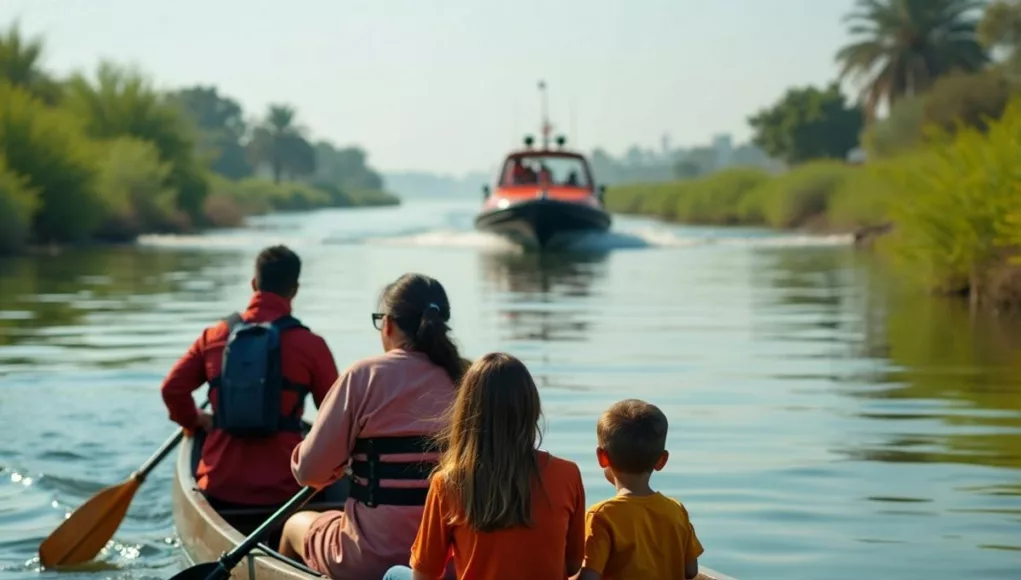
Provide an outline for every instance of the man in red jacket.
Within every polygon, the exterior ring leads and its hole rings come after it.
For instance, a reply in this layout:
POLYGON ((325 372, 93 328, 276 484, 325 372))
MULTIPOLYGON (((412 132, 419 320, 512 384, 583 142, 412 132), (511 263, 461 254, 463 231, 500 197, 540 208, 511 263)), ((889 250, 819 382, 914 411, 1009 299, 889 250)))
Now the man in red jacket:
POLYGON ((196 475, 198 486, 217 508, 279 506, 300 490, 290 470, 291 452, 302 439, 301 420, 305 395, 310 393, 317 408, 339 375, 333 357, 325 341, 291 316, 291 302, 297 292, 301 263, 299 257, 284 245, 266 248, 257 256, 252 287, 254 291, 246 310, 205 329, 167 376, 160 390, 171 419, 190 432, 201 429, 207 433, 196 475), (212 415, 198 410, 191 394, 207 382, 212 415))

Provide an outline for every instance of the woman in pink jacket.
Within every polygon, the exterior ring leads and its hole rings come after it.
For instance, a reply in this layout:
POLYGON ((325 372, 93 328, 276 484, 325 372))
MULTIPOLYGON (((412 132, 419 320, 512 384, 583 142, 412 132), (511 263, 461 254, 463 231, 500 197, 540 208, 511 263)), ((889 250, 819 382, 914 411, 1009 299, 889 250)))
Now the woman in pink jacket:
POLYGON ((300 558, 311 568, 336 580, 379 578, 393 565, 405 564, 419 526, 429 482, 428 477, 438 457, 432 437, 442 428, 440 421, 454 397, 455 387, 465 368, 464 362, 449 335, 450 304, 441 283, 421 274, 406 274, 384 289, 378 312, 372 314, 373 324, 380 332, 385 354, 358 361, 343 372, 322 403, 311 431, 292 454, 292 470, 299 483, 321 488, 341 478, 349 467, 352 474, 351 494, 342 511, 300 512, 288 519, 284 527, 279 551, 286 556, 300 558))

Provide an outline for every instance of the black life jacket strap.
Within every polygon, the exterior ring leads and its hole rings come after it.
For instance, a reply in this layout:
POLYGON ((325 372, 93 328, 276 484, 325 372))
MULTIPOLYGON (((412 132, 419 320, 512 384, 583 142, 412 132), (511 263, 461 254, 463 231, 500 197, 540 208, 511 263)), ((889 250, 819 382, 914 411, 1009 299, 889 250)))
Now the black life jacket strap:
POLYGON ((370 507, 381 505, 424 506, 428 488, 392 488, 380 487, 380 480, 386 479, 427 481, 436 465, 436 461, 392 462, 381 462, 381 455, 430 453, 440 451, 440 445, 433 437, 417 435, 419 436, 404 436, 365 438, 356 439, 351 455, 365 455, 366 459, 352 459, 351 466, 353 475, 366 481, 362 483, 352 478, 350 497, 370 507))

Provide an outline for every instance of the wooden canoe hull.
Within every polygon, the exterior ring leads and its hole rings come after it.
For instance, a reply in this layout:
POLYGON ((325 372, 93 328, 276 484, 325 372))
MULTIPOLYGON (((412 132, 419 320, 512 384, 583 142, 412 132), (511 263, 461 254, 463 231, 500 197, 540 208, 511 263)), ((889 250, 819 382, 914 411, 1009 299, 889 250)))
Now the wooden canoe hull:
MULTIPOLYGON (((184 565, 188 566, 199 563, 212 562, 244 541, 245 535, 234 527, 215 510, 197 489, 193 473, 197 450, 195 438, 184 438, 176 464, 172 487, 173 519, 185 560, 184 565)), ((301 565, 266 549, 257 548, 232 571, 231 578, 237 580, 320 580, 324 577, 301 565)), ((314 500, 307 505, 307 509, 336 509, 340 494, 346 494, 346 482, 324 493, 330 500, 314 500)), ((701 572, 695 580, 736 580, 701 566, 701 572)))

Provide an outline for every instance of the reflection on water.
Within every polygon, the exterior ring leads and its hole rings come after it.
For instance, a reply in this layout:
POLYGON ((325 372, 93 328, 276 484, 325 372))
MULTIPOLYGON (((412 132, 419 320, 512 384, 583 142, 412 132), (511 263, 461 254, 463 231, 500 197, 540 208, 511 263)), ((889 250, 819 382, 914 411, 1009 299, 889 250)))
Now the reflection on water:
POLYGON ((556 341, 585 341, 592 309, 586 304, 594 283, 607 274, 606 263, 608 251, 576 253, 494 252, 480 253, 481 266, 480 273, 486 284, 486 292, 493 294, 504 339, 512 341, 537 341, 545 343, 556 341))
MULTIPOLYGON (((540 255, 472 243, 469 233, 410 237, 401 233, 466 212, 452 203, 450 212, 410 207, 369 214, 328 213, 268 217, 264 230, 221 233, 150 248, 95 249, 0 261, 0 575, 37 579, 35 548, 67 512, 101 487, 124 479, 173 431, 155 388, 163 374, 206 324, 238 307, 247 295, 251 255, 278 234, 300 240, 305 267, 296 312, 326 337, 341 366, 379 349, 367 317, 381 286, 406 270, 438 276, 452 297, 456 335, 469 355, 501 349, 523 358, 542 389, 547 448, 580 463, 590 504, 612 493, 592 457, 595 418, 610 402, 631 395, 659 404, 670 417, 670 463, 654 477, 656 487, 687 502, 706 549, 705 564, 741 578, 1016 578, 1021 566, 1021 332, 1021 321, 970 315, 966 308, 899 289, 882 265, 844 248, 778 244, 765 233, 750 237, 714 230, 715 244, 679 243, 707 233, 676 228, 674 246, 540 255), (362 243, 396 231, 390 243, 362 243)), ((171 523, 170 468, 162 465, 144 485, 102 563, 126 577, 167 577, 181 566, 171 523)), ((114 573, 65 572, 60 578, 95 580, 114 573)))
MULTIPOLYGON (((61 359, 74 359, 74 366, 79 364, 115 367, 134 362, 146 362, 151 348, 176 341, 178 337, 161 325, 168 316, 182 315, 174 323, 187 322, 190 308, 181 309, 175 303, 208 300, 210 294, 238 281, 238 268, 222 268, 233 256, 202 251, 169 252, 131 248, 107 248, 103 249, 68 250, 54 256, 12 258, 3 261, 0 270, 0 369, 0 377, 19 366, 58 364, 61 359), (93 328, 89 333, 76 332, 73 328, 84 325, 93 328), (121 334, 130 327, 129 335, 121 334)), ((196 320, 200 324, 209 320, 196 320)))

